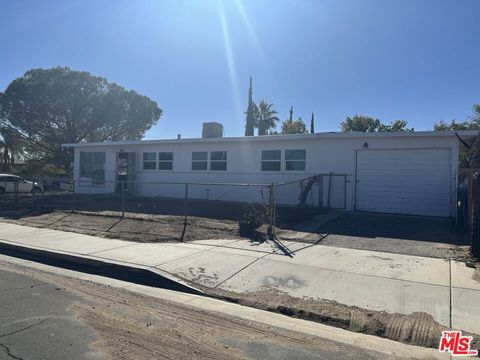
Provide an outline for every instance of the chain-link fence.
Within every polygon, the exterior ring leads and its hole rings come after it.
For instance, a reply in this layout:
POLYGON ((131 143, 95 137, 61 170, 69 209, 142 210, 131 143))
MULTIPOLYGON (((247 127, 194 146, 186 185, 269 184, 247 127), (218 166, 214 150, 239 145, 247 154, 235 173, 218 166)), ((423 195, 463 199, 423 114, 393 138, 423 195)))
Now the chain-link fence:
POLYGON ((329 173, 327 174, 319 174, 310 177, 292 181, 275 184, 275 208, 276 214, 275 218, 279 224, 298 223, 326 210, 334 209, 339 210, 346 210, 347 206, 347 188, 348 178, 346 174, 341 174, 329 173))
POLYGON ((16 176, 4 175, 0 174, 0 210, 7 210, 23 208, 35 208, 35 197, 37 197, 44 192, 41 184, 33 178, 31 181, 16 176))
POLYGON ((326 209, 345 209, 347 176, 330 173, 275 184, 178 182, 136 181, 74 180, 67 177, 24 180, 20 178, 0 179, 0 210, 35 210, 46 211, 59 210, 122 218, 134 215, 138 218, 153 220, 156 216, 166 217, 179 224, 183 224, 183 233, 187 224, 215 231, 221 228, 235 227, 241 235, 250 236, 262 234, 273 236, 276 226, 286 226, 300 222, 326 209))
POLYGON ((475 173, 472 178, 473 179, 472 184, 472 208, 471 231, 470 237, 471 241, 471 247, 472 253, 475 257, 480 258, 480 173, 475 173))

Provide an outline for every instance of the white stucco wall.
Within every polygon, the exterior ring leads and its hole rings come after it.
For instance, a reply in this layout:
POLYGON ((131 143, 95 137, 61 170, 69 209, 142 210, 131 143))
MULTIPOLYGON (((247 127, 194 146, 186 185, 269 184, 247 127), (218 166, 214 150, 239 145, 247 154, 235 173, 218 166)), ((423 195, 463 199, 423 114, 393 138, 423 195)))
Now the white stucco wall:
MULTIPOLYGON (((332 196, 330 206, 340 208, 345 204, 347 210, 354 210, 355 190, 356 151, 364 148, 364 143, 368 143, 368 149, 398 149, 447 148, 451 150, 451 185, 452 215, 455 206, 456 182, 458 162, 458 141, 455 136, 439 136, 432 132, 431 135, 417 136, 406 134, 399 136, 378 136, 355 134, 355 136, 297 136, 274 136, 258 138, 251 141, 245 138, 219 139, 208 141, 175 140, 155 143, 143 142, 136 144, 115 144, 75 147, 74 174, 75 180, 87 180, 80 178, 79 163, 80 151, 106 151, 105 178, 106 182, 104 186, 77 186, 76 191, 81 193, 90 192, 113 192, 115 187, 116 152, 136 152, 136 169, 135 180, 142 182, 169 182, 258 183, 276 183, 303 178, 321 173, 347 174, 346 194, 342 177, 332 177, 332 196), (228 160, 227 171, 191 171, 191 157, 193 151, 227 151, 228 160), (173 171, 154 170, 143 170, 143 152, 163 152, 173 152, 173 171), (307 149, 306 171, 285 171, 284 155, 286 149, 307 149), (282 172, 261 172, 261 150, 282 150, 282 172)), ((184 186, 138 183, 135 192, 143 195, 184 196, 184 186)), ((240 201, 249 196, 259 197, 260 190, 234 189, 223 189, 215 187, 216 194, 210 189, 211 198, 240 201)), ((295 202, 298 197, 298 188, 279 188, 277 196, 280 202, 295 202)), ((192 186, 189 190, 190 196, 205 197, 206 187, 192 186)), ((318 189, 314 189, 309 199, 314 202, 318 196, 318 189)), ((328 183, 327 177, 324 184, 324 191, 328 183)))

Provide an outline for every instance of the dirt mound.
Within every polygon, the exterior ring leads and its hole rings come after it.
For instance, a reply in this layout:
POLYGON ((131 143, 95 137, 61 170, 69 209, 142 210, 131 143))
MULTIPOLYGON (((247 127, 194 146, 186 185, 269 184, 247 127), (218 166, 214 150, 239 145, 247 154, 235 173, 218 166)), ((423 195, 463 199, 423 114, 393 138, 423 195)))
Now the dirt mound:
MULTIPOLYGON (((314 321, 356 332, 383 337, 408 344, 426 347, 437 348, 442 331, 448 330, 448 327, 441 325, 429 314, 421 312, 417 312, 406 315, 397 313, 392 314, 382 311, 369 310, 353 306, 348 306, 329 300, 320 300, 309 298, 295 298, 277 290, 269 291, 238 293, 220 289, 202 288, 206 293, 220 299, 260 309, 279 313, 297 318, 314 321)), ((480 348, 480 335, 470 334, 474 339, 473 348, 480 348)))

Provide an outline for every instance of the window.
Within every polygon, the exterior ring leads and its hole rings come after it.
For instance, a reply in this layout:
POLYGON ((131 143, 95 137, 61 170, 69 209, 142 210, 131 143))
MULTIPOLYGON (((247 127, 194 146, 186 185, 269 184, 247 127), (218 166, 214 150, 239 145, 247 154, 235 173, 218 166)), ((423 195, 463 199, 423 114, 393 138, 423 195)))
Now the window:
POLYGON ((208 153, 206 152, 192 152, 192 170, 207 170, 208 166, 208 153))
POLYGON ((214 151, 210 152, 210 170, 219 171, 226 171, 227 169, 227 152, 225 151, 214 151))
POLYGON ((144 152, 143 155, 143 169, 146 170, 155 170, 156 168, 156 153, 154 152, 144 152))
POLYGON ((306 165, 306 150, 286 150, 285 153, 285 169, 288 171, 305 171, 306 165))
POLYGON ((173 152, 159 152, 158 155, 158 169, 161 170, 172 170, 173 168, 173 152))
POLYGON ((88 177, 92 179, 96 183, 104 183, 105 179, 105 172, 104 168, 105 162, 105 152, 80 152, 80 177, 88 177))
POLYGON ((262 151, 261 166, 261 170, 264 171, 281 171, 281 151, 279 150, 264 150, 262 151))

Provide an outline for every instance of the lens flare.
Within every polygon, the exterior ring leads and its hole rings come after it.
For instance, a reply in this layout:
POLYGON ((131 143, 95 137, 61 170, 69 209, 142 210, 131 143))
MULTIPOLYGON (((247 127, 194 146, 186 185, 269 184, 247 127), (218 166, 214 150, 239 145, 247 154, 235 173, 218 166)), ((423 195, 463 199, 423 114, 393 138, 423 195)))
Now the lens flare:
POLYGON ((218 0, 220 16, 225 49, 227 63, 228 67, 232 90, 234 103, 236 114, 243 114, 242 107, 241 108, 239 89, 235 61, 233 53, 227 21, 225 11, 222 0, 218 0))
POLYGON ((243 5, 242 0, 235 0, 235 4, 237 8, 237 9, 241 16, 248 33, 251 40, 257 52, 260 57, 260 60, 264 61, 265 60, 265 56, 260 43, 251 23, 243 5))

